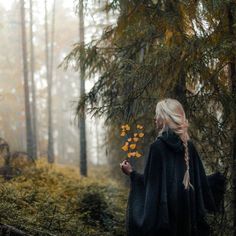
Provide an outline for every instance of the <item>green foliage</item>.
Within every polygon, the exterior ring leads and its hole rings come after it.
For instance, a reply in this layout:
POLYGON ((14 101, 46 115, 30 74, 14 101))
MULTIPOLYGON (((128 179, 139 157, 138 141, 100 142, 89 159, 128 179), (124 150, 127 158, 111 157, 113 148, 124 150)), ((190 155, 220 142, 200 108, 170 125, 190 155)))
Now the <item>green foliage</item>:
POLYGON ((32 235, 66 235, 70 236, 99 235, 124 235, 124 224, 127 195, 127 190, 120 187, 113 181, 108 178, 101 177, 101 181, 97 177, 85 178, 81 178, 78 173, 78 170, 67 167, 51 166, 47 164, 38 162, 36 168, 32 167, 25 170, 21 176, 16 177, 11 180, 6 182, 1 178, 0 207, 0 222, 14 227, 32 235))

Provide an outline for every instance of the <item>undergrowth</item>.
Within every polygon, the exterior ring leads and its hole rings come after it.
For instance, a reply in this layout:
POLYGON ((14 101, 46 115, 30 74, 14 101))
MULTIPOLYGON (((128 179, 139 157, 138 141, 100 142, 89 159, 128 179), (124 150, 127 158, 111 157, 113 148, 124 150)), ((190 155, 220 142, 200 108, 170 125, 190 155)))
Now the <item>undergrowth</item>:
POLYGON ((36 161, 36 166, 28 166, 20 175, 15 177, 8 181, 0 179, 0 223, 10 225, 31 235, 88 236, 93 236, 97 235, 102 236, 121 236, 125 235, 125 212, 127 200, 127 190, 111 179, 107 173, 94 169, 91 174, 91 177, 79 177, 78 169, 70 167, 64 167, 57 165, 50 165, 42 160, 36 161))

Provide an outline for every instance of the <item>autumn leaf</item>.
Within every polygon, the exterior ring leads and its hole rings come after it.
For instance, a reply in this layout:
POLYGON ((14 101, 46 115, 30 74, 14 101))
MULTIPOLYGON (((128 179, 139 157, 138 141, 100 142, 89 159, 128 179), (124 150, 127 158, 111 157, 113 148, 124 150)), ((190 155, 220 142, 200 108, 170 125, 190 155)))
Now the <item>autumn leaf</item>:
POLYGON ((122 145, 122 150, 124 151, 128 151, 128 145, 124 145, 123 147, 122 145))
POLYGON ((134 142, 138 142, 139 138, 136 137, 134 138, 133 139, 134 142))
POLYGON ((142 156, 138 151, 136 151, 135 156, 138 158, 142 156))
POLYGON ((121 125, 121 129, 125 129, 125 125, 121 125))
POLYGON ((139 133, 139 137, 142 138, 144 135, 144 133, 139 133))
POLYGON ((137 127, 139 129, 143 129, 143 126, 138 124, 137 127))
POLYGON ((120 135, 121 137, 122 135, 122 137, 126 135, 126 134, 123 130, 120 135))
POLYGON ((126 123, 125 128, 128 132, 130 130, 130 126, 127 124, 126 123))
POLYGON ((131 149, 135 149, 136 148, 136 144, 131 144, 130 147, 131 149))
POLYGON ((130 153, 127 153, 127 156, 130 158, 132 156, 132 152, 128 152, 130 153))

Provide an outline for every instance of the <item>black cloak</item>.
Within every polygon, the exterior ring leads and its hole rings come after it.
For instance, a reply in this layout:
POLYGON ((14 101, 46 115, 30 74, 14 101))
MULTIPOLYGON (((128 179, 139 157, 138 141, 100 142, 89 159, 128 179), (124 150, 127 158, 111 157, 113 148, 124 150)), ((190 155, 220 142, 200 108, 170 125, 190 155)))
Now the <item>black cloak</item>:
POLYGON ((200 236, 210 235, 210 228, 205 219, 207 213, 215 213, 221 209, 225 188, 225 177, 218 172, 209 176, 206 176, 204 168, 198 153, 191 139, 188 142, 190 173, 190 179, 191 183, 194 187, 194 191, 192 188, 185 190, 182 182, 186 168, 184 157, 184 148, 182 140, 169 127, 150 146, 148 157, 145 166, 144 173, 141 174, 134 170, 130 173, 130 191, 127 205, 126 220, 126 230, 128 236, 200 236))

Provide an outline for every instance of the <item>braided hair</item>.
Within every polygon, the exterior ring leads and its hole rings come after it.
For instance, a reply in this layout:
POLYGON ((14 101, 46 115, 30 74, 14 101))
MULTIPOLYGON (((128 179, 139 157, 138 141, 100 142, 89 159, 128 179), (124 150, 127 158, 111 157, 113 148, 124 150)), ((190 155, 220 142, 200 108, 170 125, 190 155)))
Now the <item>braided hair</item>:
POLYGON ((155 119, 156 119, 158 134, 159 137, 168 125, 178 136, 179 136, 183 143, 185 152, 184 153, 184 158, 186 166, 186 170, 183 179, 183 184, 185 188, 185 189, 189 189, 190 186, 193 190, 194 188, 190 181, 189 164, 189 159, 188 142, 189 138, 188 131, 188 125, 189 127, 188 121, 186 118, 185 113, 183 107, 179 101, 175 99, 168 98, 162 100, 157 103, 156 108, 156 115, 155 119))

